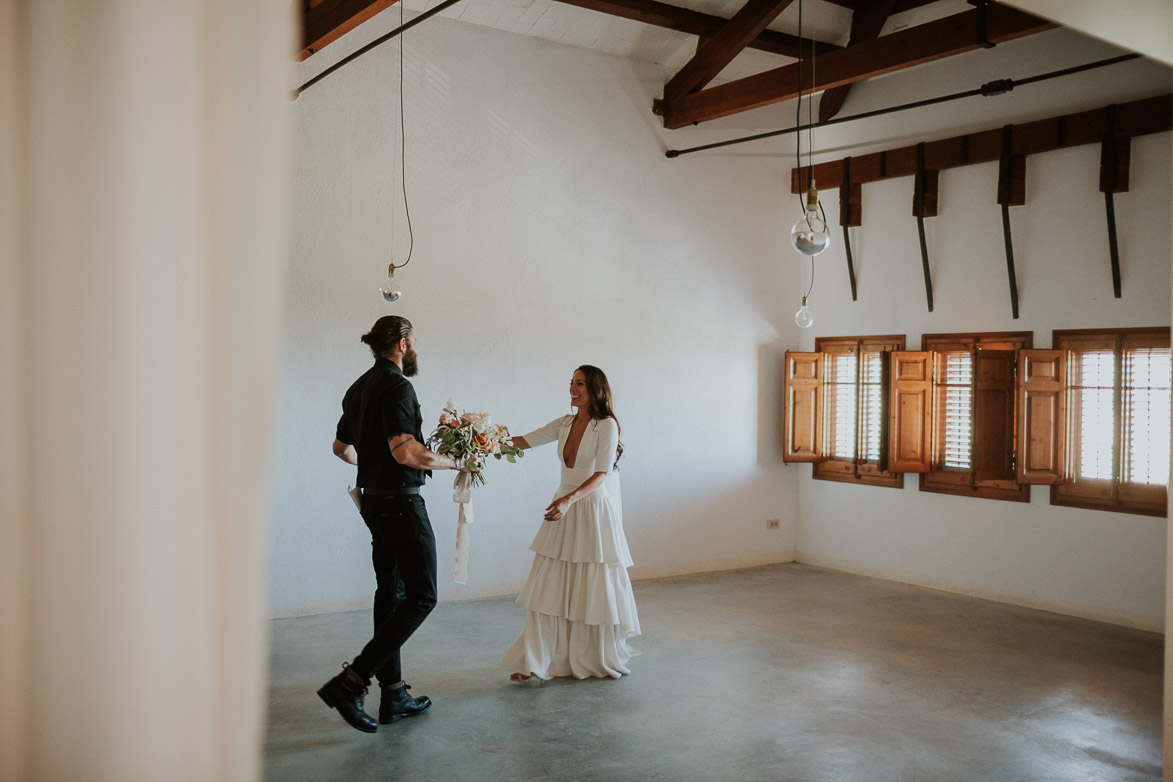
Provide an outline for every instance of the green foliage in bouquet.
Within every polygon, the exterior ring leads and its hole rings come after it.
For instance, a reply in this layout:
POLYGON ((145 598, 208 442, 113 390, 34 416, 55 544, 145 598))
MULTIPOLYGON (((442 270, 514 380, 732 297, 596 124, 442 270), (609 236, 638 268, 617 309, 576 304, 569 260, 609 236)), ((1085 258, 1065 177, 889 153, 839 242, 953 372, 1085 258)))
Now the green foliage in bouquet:
POLYGON ((524 452, 514 445, 506 426, 493 424, 488 413, 459 411, 452 400, 448 400, 436 428, 427 439, 427 446, 441 455, 455 458, 470 470, 474 485, 484 485, 483 470, 489 456, 498 459, 504 458, 513 464, 524 452))

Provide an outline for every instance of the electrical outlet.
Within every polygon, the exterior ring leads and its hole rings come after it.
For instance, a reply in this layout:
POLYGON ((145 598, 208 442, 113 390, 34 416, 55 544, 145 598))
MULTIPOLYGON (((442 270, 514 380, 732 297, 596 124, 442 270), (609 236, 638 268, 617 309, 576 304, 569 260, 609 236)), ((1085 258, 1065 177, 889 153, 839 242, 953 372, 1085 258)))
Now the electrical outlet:
POLYGON ((780 519, 768 519, 766 522, 767 529, 779 529, 780 525, 780 519))

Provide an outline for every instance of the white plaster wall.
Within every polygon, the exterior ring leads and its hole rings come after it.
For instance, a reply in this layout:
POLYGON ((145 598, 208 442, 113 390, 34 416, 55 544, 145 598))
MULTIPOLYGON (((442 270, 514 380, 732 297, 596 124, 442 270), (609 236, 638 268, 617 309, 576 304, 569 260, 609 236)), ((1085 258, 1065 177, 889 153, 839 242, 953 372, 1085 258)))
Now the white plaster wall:
MULTIPOLYGON (((626 449, 622 464, 625 520, 637 578, 791 560, 796 532, 793 470, 780 465, 777 407, 781 353, 797 339, 791 311, 776 302, 793 298, 797 271, 779 258, 790 158, 774 149, 672 161, 662 155, 670 143, 697 143, 748 128, 735 122, 673 135, 660 129, 649 108, 670 74, 654 66, 436 18, 410 31, 404 56, 408 190, 416 239, 414 260, 397 274, 405 295, 390 306, 376 299, 391 244, 402 263, 407 245, 399 185, 396 45, 383 45, 305 92, 295 104, 298 125, 296 226, 276 459, 271 598, 275 617, 368 606, 373 587, 366 530, 344 491, 355 472, 330 454, 342 393, 371 360, 358 338, 382 313, 403 313, 416 325, 423 368, 415 383, 429 428, 449 395, 465 407, 488 410, 519 434, 568 411, 566 387, 575 365, 597 363, 610 376, 626 449), (779 530, 766 531, 768 518, 781 519, 779 530)), ((476 491, 469 585, 458 588, 452 580, 456 507, 450 500, 451 473, 441 474, 424 488, 439 547, 441 600, 511 593, 523 583, 531 558, 528 546, 557 482, 556 454, 549 447, 529 453, 520 465, 492 464, 487 487, 476 491)), ((385 14, 362 29, 362 41, 342 41, 301 73, 306 79, 331 60, 391 28, 396 15, 385 14)), ((754 121, 782 125, 782 115, 758 112, 754 121)))
MULTIPOLYGON (((820 270, 811 302, 817 323, 800 341, 809 350, 816 336, 903 333, 911 350, 919 348, 921 333, 960 331, 1032 330, 1036 347, 1050 347, 1052 329, 1163 325, 1170 323, 1170 135, 1163 133, 1134 140, 1130 192, 1116 197, 1123 279, 1123 299, 1112 297, 1103 196, 1098 191, 1099 148, 1095 145, 1031 156, 1027 168, 1028 205, 1011 209, 1021 317, 1011 319, 995 163, 942 172, 938 217, 925 221, 936 309, 927 313, 915 219, 911 216, 912 178, 863 185, 863 227, 851 230, 860 301, 850 301, 842 239, 818 261, 820 270)), ((1047 487, 1033 487, 1030 505, 919 492, 917 476, 907 476, 902 490, 811 480, 809 466, 800 466, 798 560, 1154 629, 1164 627, 1165 519, 1050 506, 1047 487)), ((819 134, 815 148, 859 155, 852 145, 867 138, 870 149, 887 148, 1169 92, 1169 70, 1150 62, 1135 62, 1033 87, 1023 87, 1006 96, 947 104, 819 134)), ((1113 55, 1114 49, 1068 31, 1056 31, 999 47, 1004 66, 982 51, 909 74, 909 80, 878 79, 858 90, 845 113, 956 91, 1002 76, 1018 78, 1113 55)), ((824 201, 830 222, 838 224, 837 190, 824 201)))

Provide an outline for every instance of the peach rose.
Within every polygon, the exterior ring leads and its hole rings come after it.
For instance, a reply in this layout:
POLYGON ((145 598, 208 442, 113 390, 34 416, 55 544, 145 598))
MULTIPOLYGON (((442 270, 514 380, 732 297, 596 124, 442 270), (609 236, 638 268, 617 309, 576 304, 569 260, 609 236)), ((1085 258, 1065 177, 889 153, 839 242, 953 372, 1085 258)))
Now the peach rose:
POLYGON ((461 417, 462 421, 471 425, 476 433, 484 433, 490 424, 490 417, 488 413, 480 412, 466 412, 461 417))
POLYGON ((478 451, 485 452, 491 452, 492 442, 490 438, 485 433, 478 433, 474 435, 473 441, 478 451))

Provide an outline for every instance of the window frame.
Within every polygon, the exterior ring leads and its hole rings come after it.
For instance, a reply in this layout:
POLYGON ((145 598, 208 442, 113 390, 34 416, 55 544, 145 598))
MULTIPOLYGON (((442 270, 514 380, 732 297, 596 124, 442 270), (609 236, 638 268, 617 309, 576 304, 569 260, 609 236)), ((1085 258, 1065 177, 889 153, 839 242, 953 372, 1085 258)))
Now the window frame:
POLYGON ((1163 517, 1167 515, 1168 485, 1157 489, 1155 484, 1133 484, 1120 480, 1124 446, 1123 436, 1124 418, 1124 354, 1128 349, 1170 348, 1170 327, 1122 328, 1056 330, 1052 332, 1052 347, 1067 352, 1067 381, 1065 389, 1067 412, 1066 437, 1066 453, 1063 482, 1051 486, 1050 501, 1051 505, 1163 517), (1110 342, 1114 345, 1113 446, 1112 479, 1077 479, 1076 466, 1082 444, 1078 427, 1080 416, 1075 400, 1076 355, 1078 346, 1105 345, 1110 342))
POLYGON ((818 337, 815 341, 815 352, 823 354, 823 411, 822 430, 823 458, 812 465, 812 475, 814 479, 896 488, 904 488, 904 474, 888 472, 883 467, 887 444, 888 359, 892 351, 905 349, 906 335, 873 335, 846 337, 818 337), (832 393, 827 390, 835 383, 830 378, 829 365, 832 357, 855 351, 856 360, 857 394, 855 398, 858 422, 861 410, 858 391, 861 381, 859 358, 865 353, 879 354, 881 367, 879 380, 880 398, 878 415, 880 420, 880 459, 875 461, 841 458, 832 455, 831 433, 835 418, 832 393))
MULTIPOLYGON (((976 476, 976 464, 972 462, 973 451, 972 440, 977 436, 972 415, 970 420, 971 460, 969 470, 940 469, 943 459, 945 418, 947 414, 945 399, 947 386, 941 382, 945 368, 945 361, 939 357, 952 352, 969 352, 972 356, 974 349, 1014 351, 1016 356, 1020 350, 1033 348, 1033 332, 1028 331, 1012 332, 973 332, 921 334, 921 350, 934 353, 933 389, 934 395, 933 445, 932 449, 933 471, 919 474, 919 491, 1024 503, 1030 503, 1030 486, 1021 484, 1016 480, 979 480, 976 476)), ((1017 459, 1017 405, 1015 404, 1012 439, 1012 458, 1017 459)), ((1014 377, 1010 391, 1013 400, 1017 400, 1017 378, 1014 377)), ((971 410, 976 411, 975 401, 971 400, 971 410)), ((977 373, 977 366, 971 366, 971 372, 977 373)), ((975 387, 976 375, 970 387, 975 387)))

